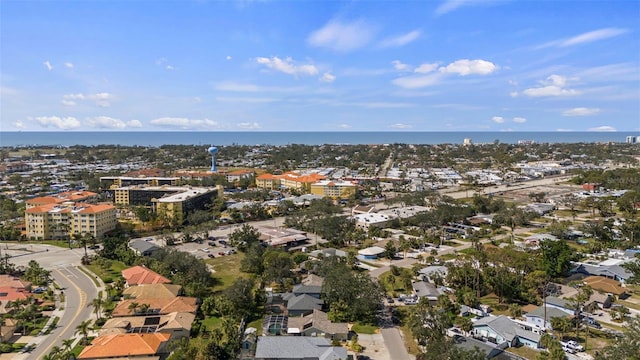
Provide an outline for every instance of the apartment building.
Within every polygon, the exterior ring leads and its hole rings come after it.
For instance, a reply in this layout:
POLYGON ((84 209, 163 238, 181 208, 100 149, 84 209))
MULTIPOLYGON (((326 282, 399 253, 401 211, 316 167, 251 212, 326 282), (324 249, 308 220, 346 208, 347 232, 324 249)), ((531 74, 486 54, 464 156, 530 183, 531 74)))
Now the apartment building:
POLYGON ((180 177, 158 177, 152 176, 148 177, 144 176, 135 177, 127 176, 107 176, 105 177, 100 177, 100 185, 102 189, 110 189, 131 186, 137 185, 158 186, 167 185, 172 186, 176 186, 180 184, 180 177))
POLYGON ((310 192, 311 188, 311 184, 318 182, 325 179, 325 176, 316 173, 306 174, 302 174, 298 172, 288 172, 281 175, 263 174, 256 178, 256 186, 259 188, 271 190, 284 189, 294 190, 306 193, 310 192))
POLYGON ((335 199, 342 198, 348 198, 356 193, 357 189, 357 185, 351 182, 343 181, 321 180, 321 181, 314 183, 310 185, 310 190, 311 194, 318 195, 335 199))
POLYGON ((88 234, 100 239, 106 233, 115 229, 117 224, 116 214, 116 210, 114 206, 109 204, 92 204, 68 202, 61 203, 51 203, 33 206, 28 207, 25 211, 25 216, 26 234, 28 238, 39 239, 67 238, 79 234, 81 235, 88 234))

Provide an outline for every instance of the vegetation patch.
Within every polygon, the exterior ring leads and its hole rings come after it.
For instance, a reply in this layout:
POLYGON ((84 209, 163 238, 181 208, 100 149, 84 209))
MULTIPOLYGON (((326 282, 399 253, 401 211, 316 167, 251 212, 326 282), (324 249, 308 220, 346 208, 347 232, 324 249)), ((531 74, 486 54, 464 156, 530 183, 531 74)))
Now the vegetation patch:
POLYGON ((239 278, 244 278, 248 277, 248 274, 241 272, 240 268, 241 262, 244 257, 243 252, 228 256, 219 256, 215 258, 205 260, 206 263, 213 268, 214 272, 213 276, 215 277, 216 283, 213 288, 213 292, 219 292, 229 287, 239 278))
POLYGON ((95 274, 102 279, 103 282, 108 283, 113 282, 113 280, 121 276, 121 271, 129 267, 121 261, 114 260, 110 260, 101 258, 97 261, 93 261, 90 265, 85 265, 91 272, 95 274))
POLYGON ((373 334, 377 333, 379 329, 377 326, 370 325, 364 324, 356 323, 352 326, 351 330, 359 334, 373 334))

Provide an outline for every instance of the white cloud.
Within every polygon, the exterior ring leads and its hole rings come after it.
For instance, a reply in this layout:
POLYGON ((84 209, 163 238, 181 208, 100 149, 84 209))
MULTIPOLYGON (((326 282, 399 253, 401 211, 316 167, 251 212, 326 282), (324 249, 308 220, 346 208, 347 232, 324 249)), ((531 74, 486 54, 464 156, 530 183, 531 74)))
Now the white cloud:
POLYGON ((46 68, 47 68, 50 72, 53 68, 52 64, 48 61, 44 61, 46 62, 43 62, 43 66, 44 64, 46 68))
POLYGON ((588 32, 566 39, 558 40, 546 43, 537 48, 556 47, 568 47, 581 44, 593 42, 619 36, 629 31, 625 29, 615 28, 604 28, 588 32))
POLYGON ((438 73, 434 74, 423 76, 411 76, 394 79, 392 83, 400 87, 407 89, 413 89, 436 85, 442 80, 442 75, 438 73))
POLYGON ((559 128, 555 130, 558 132, 569 132, 574 131, 573 129, 559 128))
POLYGON ((492 119, 492 121, 496 123, 501 124, 505 122, 505 119, 503 117, 497 116, 493 116, 492 119))
POLYGON ((382 40, 379 45, 381 47, 400 47, 410 43, 418 39, 421 34, 421 30, 413 30, 411 32, 393 37, 390 37, 382 40))
POLYGON ((35 120, 41 125, 45 127, 53 127, 65 130, 72 129, 80 127, 81 123, 76 118, 72 117, 66 117, 62 118, 57 116, 49 116, 47 117, 36 117, 35 120))
POLYGON ((598 126, 600 127, 589 128, 588 131, 601 132, 613 132, 617 131, 614 127, 610 126, 598 126))
POLYGON ((321 28, 313 32, 308 36, 307 41, 310 45, 317 47, 329 48, 329 49, 340 52, 349 52, 363 47, 371 41, 375 32, 374 27, 361 20, 348 23, 335 20, 331 20, 321 28))
POLYGON ((310 64, 300 65, 296 65, 291 57, 288 57, 284 59, 280 59, 279 57, 273 57, 269 58, 263 57, 256 58, 256 62, 274 70, 295 76, 300 75, 314 75, 318 74, 318 70, 315 66, 310 64))
POLYGON ((513 91, 509 93, 510 97, 514 98, 519 96, 519 93, 517 91, 513 91))
POLYGON ((594 115, 600 112, 600 108, 595 108, 577 107, 579 108, 575 108, 563 111, 562 114, 564 116, 587 116, 594 115))
POLYGON ((255 122, 246 122, 244 123, 239 123, 236 125, 240 128, 245 129, 255 130, 253 129, 260 129, 261 127, 259 123, 255 122))
POLYGON ((143 125, 141 121, 133 119, 135 120, 126 121, 127 126, 131 128, 141 128, 143 125))
POLYGON ((215 101, 224 102, 230 102, 251 103, 265 103, 274 102, 278 100, 274 98, 269 98, 247 97, 216 97, 215 101))
POLYGON ((64 63, 65 67, 70 69, 74 68, 74 64, 70 62, 66 62, 64 63))
POLYGON ((226 56, 226 60, 230 61, 231 59, 232 61, 232 56, 228 56, 230 55, 226 56))
POLYGON ((175 70, 175 69, 176 68, 171 65, 166 65, 165 69, 170 71, 175 70))
POLYGON ((426 63, 419 65, 414 71, 414 72, 423 74, 432 72, 434 71, 438 68, 438 64, 436 63, 426 63))
POLYGON ((109 117, 105 116, 99 116, 95 117, 91 117, 86 119, 88 125, 95 128, 112 129, 125 129, 127 126, 125 122, 119 119, 109 117))
POLYGON ((169 128, 176 128, 185 130, 192 129, 202 129, 221 128, 220 124, 216 121, 208 119, 191 119, 187 118, 167 117, 152 119, 149 123, 157 126, 169 128))
POLYGON ((395 70, 402 71, 409 71, 411 70, 409 65, 407 64, 405 64, 398 60, 395 60, 390 63, 393 65, 395 70))
POLYGON ((320 79, 320 81, 328 83, 332 83, 336 78, 337 77, 329 72, 325 72, 320 79))
POLYGON ((522 117, 514 117, 512 120, 513 122, 518 123, 524 123, 528 120, 526 118, 522 117))
POLYGON ((491 62, 479 59, 473 60, 465 59, 461 59, 449 64, 445 67, 441 67, 438 71, 445 73, 455 73, 464 76, 472 74, 479 74, 484 75, 489 74, 495 71, 498 67, 491 62))
POLYGON ((441 5, 436 8, 435 14, 439 16, 450 12, 466 6, 485 5, 489 5, 494 3, 498 3, 498 1, 492 0, 445 0, 441 5))
POLYGON ((414 126, 407 124, 398 123, 390 125, 391 128, 398 129, 409 129, 413 127, 414 126))
POLYGON ((14 123, 14 127, 19 128, 17 129, 22 129, 26 128, 26 126, 23 121, 19 120, 14 123))
POLYGON ((521 92, 525 95, 532 97, 559 96, 571 96, 580 94, 580 92, 576 90, 564 88, 567 82, 567 78, 556 74, 549 76, 546 80, 540 81, 541 86, 537 87, 529 88, 521 92))
POLYGON ((84 94, 80 93, 74 94, 65 94, 62 101, 64 105, 69 106, 73 106, 77 103, 73 100, 94 101, 95 104, 101 107, 108 107, 111 105, 109 101, 115 97, 112 94, 104 92, 103 93, 89 94, 84 94))
POLYGON ((338 128, 343 129, 350 129, 352 126, 348 124, 340 124, 339 123, 338 128))

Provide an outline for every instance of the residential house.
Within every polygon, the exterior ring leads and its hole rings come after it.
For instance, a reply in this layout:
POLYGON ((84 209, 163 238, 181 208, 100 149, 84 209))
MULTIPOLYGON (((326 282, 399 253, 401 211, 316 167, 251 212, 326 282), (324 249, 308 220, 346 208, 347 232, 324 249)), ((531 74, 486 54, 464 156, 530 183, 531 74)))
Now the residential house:
POLYGON ((563 318, 570 317, 572 315, 563 310, 558 309, 557 307, 549 306, 546 307, 546 313, 545 311, 545 307, 546 306, 542 305, 531 311, 524 314, 525 322, 533 328, 536 329, 552 329, 551 323, 551 319, 556 317, 563 318))
POLYGON ((626 297, 626 289, 621 286, 619 282, 613 279, 605 277, 599 276, 590 276, 582 280, 585 284, 590 286, 594 290, 601 293, 607 293, 615 295, 619 298, 623 298, 626 297))
POLYGON ((147 298, 143 299, 132 299, 122 300, 115 308, 112 313, 113 317, 135 316, 146 315, 164 315, 176 312, 183 312, 195 314, 198 308, 198 299, 191 297, 176 297, 174 298, 169 298, 151 299, 147 298))
POLYGON ((522 345, 535 349, 539 348, 540 335, 530 331, 525 330, 517 323, 505 316, 489 316, 481 318, 473 324, 473 331, 474 337, 483 338, 490 342, 507 347, 515 347, 522 345))
POLYGON ((283 296, 283 300, 287 302, 287 314, 290 316, 302 316, 310 314, 315 310, 322 310, 323 300, 306 294, 296 295, 292 293, 288 293, 283 296))
POLYGON ((123 290, 123 296, 125 299, 152 298, 173 298, 184 295, 184 292, 181 285, 174 284, 159 283, 155 284, 146 284, 129 287, 123 290))
POLYGON ((135 266, 121 271, 126 282, 126 286, 130 286, 148 284, 166 283, 170 283, 171 281, 163 276, 143 266, 135 266))
POLYGON ((300 317, 289 317, 288 322, 288 328, 287 333, 291 335, 312 336, 321 336, 333 340, 347 341, 349 330, 347 323, 334 323, 329 320, 327 313, 314 309, 312 313, 306 316, 300 317))
POLYGON ((445 280, 448 273, 448 269, 446 266, 438 265, 432 265, 434 266, 429 266, 419 270, 419 275, 423 281, 428 281, 434 283, 434 279, 439 278, 445 280))
POLYGON ((191 313, 183 313, 175 312, 166 315, 142 316, 117 317, 109 319, 102 327, 99 334, 103 336, 118 334, 137 333, 166 333, 170 335, 170 340, 190 337, 191 326, 195 319, 195 314, 191 313))
POLYGON ((263 336, 276 335, 286 335, 288 331, 288 323, 289 317, 285 315, 268 315, 264 317, 262 327, 262 332, 263 336))
POLYGON ((419 298, 426 298, 432 304, 436 304, 438 297, 444 293, 440 288, 431 283, 423 281, 417 281, 412 283, 413 293, 419 298))
POLYGON ((147 360, 160 359, 159 355, 168 353, 167 345, 170 338, 170 334, 164 333, 153 333, 147 334, 134 333, 126 334, 117 334, 105 336, 100 336, 94 339, 91 344, 84 348, 77 359, 84 360, 115 359, 134 359, 138 358, 147 360))
POLYGON ((136 239, 129 242, 129 248, 134 251, 135 254, 141 256, 151 256, 155 252, 161 249, 160 247, 156 245, 152 242, 141 239, 136 239))
POLYGON ((571 303, 566 299, 560 298, 553 296, 547 296, 545 300, 548 308, 555 308, 564 312, 571 316, 575 315, 575 309, 571 303))
POLYGON ((385 249, 377 246, 372 246, 374 247, 369 247, 358 251, 358 256, 360 259, 367 260, 374 260, 376 259, 385 252, 385 249))
POLYGON ((330 340, 321 337, 289 336, 275 336, 277 337, 262 336, 257 339, 255 358, 257 360, 298 360, 302 359, 307 360, 347 360, 347 350, 344 348, 331 346, 330 340))
POLYGON ((311 296, 315 298, 320 299, 322 291, 322 285, 312 285, 298 284, 293 287, 292 292, 294 295, 299 296, 305 294, 311 296))
POLYGON ((5 343, 12 339, 13 336, 18 324, 17 320, 9 318, 6 318, 0 326, 0 342, 1 342, 5 343))
POLYGON ((576 267, 572 270, 575 272, 584 274, 588 275, 601 276, 613 279, 619 281, 623 284, 627 283, 626 282, 633 274, 620 265, 625 262, 621 260, 613 264, 609 263, 591 264, 577 262, 571 263, 576 267))

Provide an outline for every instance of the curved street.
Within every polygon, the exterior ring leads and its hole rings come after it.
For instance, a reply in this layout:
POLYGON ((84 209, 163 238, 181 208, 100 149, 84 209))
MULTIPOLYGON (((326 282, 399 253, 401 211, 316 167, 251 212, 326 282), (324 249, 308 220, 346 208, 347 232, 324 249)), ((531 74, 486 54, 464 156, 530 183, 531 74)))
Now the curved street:
POLYGON ((98 295, 98 287, 88 275, 79 269, 81 259, 84 253, 83 249, 65 249, 53 246, 29 244, 30 245, 10 244, 8 249, 1 249, 6 253, 12 256, 9 260, 17 266, 27 266, 30 260, 35 260, 44 268, 51 271, 51 276, 56 284, 64 291, 64 302, 60 304, 60 308, 56 309, 52 315, 60 318, 56 327, 47 336, 35 336, 28 344, 36 344, 35 349, 29 353, 15 355, 12 359, 24 360, 29 359, 40 359, 45 355, 55 346, 62 346, 62 341, 71 338, 76 338, 75 329, 83 320, 93 319, 93 310, 87 304, 98 295))

